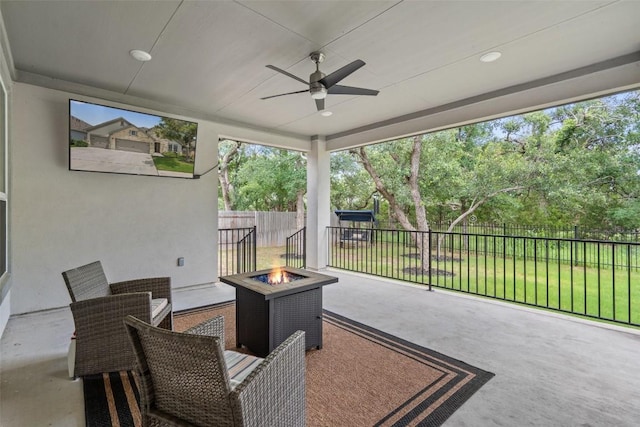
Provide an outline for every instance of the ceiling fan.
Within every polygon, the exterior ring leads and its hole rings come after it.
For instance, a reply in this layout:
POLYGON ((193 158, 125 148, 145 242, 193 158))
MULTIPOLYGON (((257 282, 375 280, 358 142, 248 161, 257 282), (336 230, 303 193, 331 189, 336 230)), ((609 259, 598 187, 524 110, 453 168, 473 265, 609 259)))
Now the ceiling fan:
POLYGON ((325 58, 324 54, 320 52, 312 52, 309 57, 316 65, 316 71, 310 75, 308 82, 284 70, 272 65, 267 65, 266 67, 292 78, 308 86, 308 89, 269 96, 261 98, 263 100, 281 96, 309 92, 314 100, 318 111, 324 110, 324 100, 328 94, 337 95, 366 95, 375 96, 380 92, 376 90, 340 85, 336 84, 366 64, 361 60, 356 60, 350 63, 328 75, 326 75, 319 70, 319 64, 323 62, 325 58))

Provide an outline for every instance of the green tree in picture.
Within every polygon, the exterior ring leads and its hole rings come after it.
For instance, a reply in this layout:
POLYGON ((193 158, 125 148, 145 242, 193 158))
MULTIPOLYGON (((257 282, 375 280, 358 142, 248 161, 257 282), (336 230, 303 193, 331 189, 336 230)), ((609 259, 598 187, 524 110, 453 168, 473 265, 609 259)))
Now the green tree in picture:
POLYGON ((197 124, 191 122, 163 117, 160 123, 154 127, 154 131, 161 137, 177 142, 183 147, 183 155, 188 162, 193 162, 195 152, 195 148, 197 128, 197 124))

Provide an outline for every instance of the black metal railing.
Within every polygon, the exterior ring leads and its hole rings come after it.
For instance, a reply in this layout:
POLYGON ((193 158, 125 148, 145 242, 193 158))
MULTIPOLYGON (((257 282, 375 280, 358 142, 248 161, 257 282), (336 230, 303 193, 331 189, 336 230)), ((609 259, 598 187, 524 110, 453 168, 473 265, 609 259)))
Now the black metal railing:
MULTIPOLYGON (((566 227, 560 226, 536 225, 483 223, 473 222, 460 222, 453 227, 452 232, 474 234, 506 235, 510 236, 531 237, 558 238, 585 240, 595 240, 625 242, 640 242, 640 231, 619 228, 599 229, 592 229, 575 225, 566 227)), ((430 225, 431 230, 437 232, 446 232, 449 228, 451 222, 432 222, 430 225)), ((379 221, 380 228, 392 229, 396 229, 400 228, 398 224, 393 221, 379 221)))
POLYGON ((306 268, 306 227, 303 228, 286 238, 286 250, 285 252, 286 266, 297 268, 306 268))
POLYGON ((219 229, 218 250, 218 275, 221 276, 255 271, 257 266, 257 253, 256 226, 245 228, 219 229))
POLYGON ((448 289, 625 324, 640 326, 640 244, 606 241, 440 232, 413 232, 401 230, 370 230, 372 236, 364 241, 345 240, 347 228, 329 227, 329 266, 364 273, 448 289))

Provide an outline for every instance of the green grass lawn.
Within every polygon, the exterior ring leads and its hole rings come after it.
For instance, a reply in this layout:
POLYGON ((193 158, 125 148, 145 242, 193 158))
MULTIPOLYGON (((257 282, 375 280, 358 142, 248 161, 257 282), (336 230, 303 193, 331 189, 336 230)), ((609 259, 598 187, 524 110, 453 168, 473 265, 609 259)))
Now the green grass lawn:
POLYGON ((158 170, 171 171, 176 172, 193 173, 194 164, 190 162, 187 162, 178 157, 159 157, 153 156, 153 160, 155 165, 158 170))
MULTIPOLYGON (((285 254, 286 250, 284 246, 280 247, 258 247, 256 250, 256 270, 260 270, 285 265, 285 254)), ((223 276, 229 274, 233 274, 232 267, 238 253, 234 250, 222 251, 218 250, 219 264, 219 276, 223 276)))

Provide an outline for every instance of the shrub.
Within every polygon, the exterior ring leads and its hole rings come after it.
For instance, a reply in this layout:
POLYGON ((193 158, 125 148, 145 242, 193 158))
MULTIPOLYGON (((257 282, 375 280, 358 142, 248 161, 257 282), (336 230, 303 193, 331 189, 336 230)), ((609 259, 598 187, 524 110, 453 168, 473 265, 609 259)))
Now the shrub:
POLYGON ((71 147, 88 147, 88 143, 86 141, 74 139, 71 139, 70 144, 71 147))

